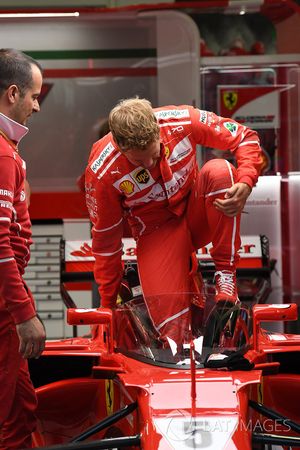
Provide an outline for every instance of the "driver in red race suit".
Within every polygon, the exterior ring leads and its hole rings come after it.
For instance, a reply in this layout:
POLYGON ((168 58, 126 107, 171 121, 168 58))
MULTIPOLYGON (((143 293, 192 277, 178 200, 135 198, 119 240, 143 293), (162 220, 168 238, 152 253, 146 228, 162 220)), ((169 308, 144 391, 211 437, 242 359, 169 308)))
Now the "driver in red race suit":
POLYGON ((111 308, 115 307, 122 274, 121 264, 123 223, 126 216, 137 244, 137 256, 139 275, 147 307, 153 323, 163 342, 167 342, 167 336, 179 343, 184 339, 183 332, 189 319, 190 299, 184 294, 194 290, 189 274, 191 253, 212 241, 213 246, 211 252, 215 265, 216 301, 238 302, 236 283, 236 266, 240 244, 240 216, 246 200, 257 180, 261 161, 261 151, 257 133, 233 120, 220 117, 215 114, 186 105, 178 106, 169 106, 153 109, 150 102, 144 99, 133 98, 121 101, 110 113, 109 122, 111 132, 93 145, 86 171, 86 200, 92 224, 92 247, 95 258, 94 274, 99 287, 102 306, 111 308), (208 162, 199 170, 196 158, 196 144, 232 151, 237 161, 237 170, 224 159, 215 159, 208 162))

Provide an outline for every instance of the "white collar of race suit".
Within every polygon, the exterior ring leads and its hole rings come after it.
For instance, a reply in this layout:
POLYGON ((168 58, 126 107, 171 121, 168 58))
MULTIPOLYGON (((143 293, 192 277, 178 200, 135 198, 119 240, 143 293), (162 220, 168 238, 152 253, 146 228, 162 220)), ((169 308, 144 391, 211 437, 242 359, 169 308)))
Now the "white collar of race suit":
POLYGON ((11 119, 2 113, 0 111, 0 128, 5 134, 9 139, 17 143, 18 144, 23 137, 27 134, 29 130, 26 126, 22 125, 15 121, 11 119))

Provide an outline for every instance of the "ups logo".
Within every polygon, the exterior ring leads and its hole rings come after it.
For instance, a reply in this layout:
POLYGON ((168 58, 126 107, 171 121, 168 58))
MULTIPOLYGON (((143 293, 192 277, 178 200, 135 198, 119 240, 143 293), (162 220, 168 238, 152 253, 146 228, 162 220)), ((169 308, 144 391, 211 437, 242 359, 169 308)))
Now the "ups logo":
POLYGON ((145 184, 150 180, 150 176, 146 169, 142 169, 135 173, 134 177, 137 182, 141 184, 145 184))

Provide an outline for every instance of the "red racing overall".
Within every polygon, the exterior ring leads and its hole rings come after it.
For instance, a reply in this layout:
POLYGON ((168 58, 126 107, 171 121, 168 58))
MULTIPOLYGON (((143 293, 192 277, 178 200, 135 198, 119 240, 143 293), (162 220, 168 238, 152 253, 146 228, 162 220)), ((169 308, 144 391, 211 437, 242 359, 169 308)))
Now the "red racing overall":
POLYGON ((17 151, 16 142, 27 132, 27 128, 14 122, 0 113, 0 267, 0 449, 18 449, 31 447, 31 434, 35 427, 36 396, 28 372, 27 361, 22 358, 19 352, 19 340, 15 325, 30 319, 36 315, 33 299, 22 279, 23 273, 29 259, 29 246, 31 242, 31 227, 26 200, 24 185, 25 175, 25 163, 20 157, 17 151))
POLYGON ((191 253, 209 242, 213 243, 212 254, 217 270, 235 270, 240 244, 239 227, 240 217, 228 217, 217 211, 213 204, 215 197, 224 198, 225 191, 236 182, 246 183, 252 188, 257 181, 261 152, 257 133, 230 119, 221 118, 214 113, 184 106, 168 106, 154 110, 160 128, 161 158, 158 164, 150 170, 132 165, 120 150, 110 134, 94 144, 86 171, 86 200, 92 224, 93 250, 95 258, 95 277, 98 284, 103 306, 114 307, 122 274, 121 267, 123 220, 126 215, 137 243, 137 255, 140 278, 149 313, 157 330, 161 335, 179 339, 180 328, 179 324, 188 319, 189 304, 186 296, 178 293, 190 292, 189 261, 191 253), (238 164, 237 170, 225 160, 217 159, 207 162, 199 172, 196 157, 196 144, 233 152, 238 164), (171 292, 178 294, 157 307, 158 296, 171 292))

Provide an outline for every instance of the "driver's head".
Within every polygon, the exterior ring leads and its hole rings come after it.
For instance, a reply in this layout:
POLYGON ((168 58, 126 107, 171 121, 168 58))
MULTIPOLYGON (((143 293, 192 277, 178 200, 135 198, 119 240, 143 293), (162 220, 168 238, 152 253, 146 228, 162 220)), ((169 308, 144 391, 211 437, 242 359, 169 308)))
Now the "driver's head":
POLYGON ((143 150, 149 146, 152 143, 159 139, 159 127, 150 102, 146 99, 134 98, 130 98, 121 101, 113 108, 109 116, 109 126, 113 136, 121 151, 125 152, 130 149, 143 150))
POLYGON ((156 163, 160 158, 160 130, 150 102, 145 99, 132 98, 120 101, 109 115, 109 126, 115 141, 124 155, 133 165, 143 167, 150 170, 155 167, 156 163))

